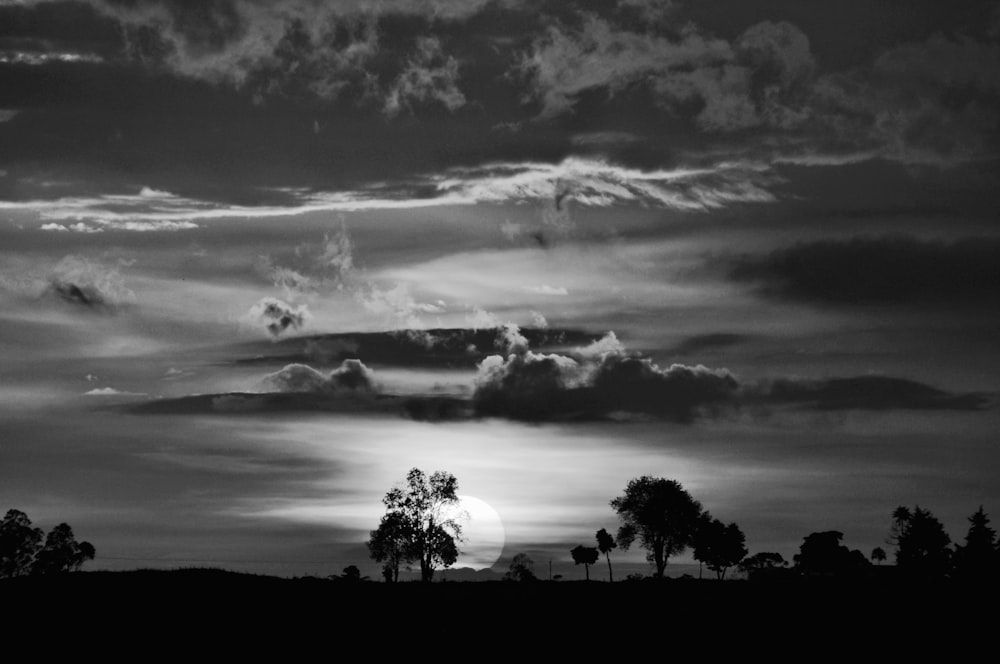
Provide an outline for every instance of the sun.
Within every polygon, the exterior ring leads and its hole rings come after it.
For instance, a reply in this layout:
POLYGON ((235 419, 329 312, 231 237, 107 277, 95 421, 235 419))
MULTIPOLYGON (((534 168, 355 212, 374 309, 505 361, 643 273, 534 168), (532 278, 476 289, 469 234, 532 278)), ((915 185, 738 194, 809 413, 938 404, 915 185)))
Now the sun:
POLYGON ((459 503, 452 512, 462 526, 462 534, 463 540, 459 545, 460 554, 453 568, 469 567, 478 570, 489 568, 499 559, 502 554, 505 541, 505 530, 499 514, 486 502, 473 496, 459 495, 459 503))

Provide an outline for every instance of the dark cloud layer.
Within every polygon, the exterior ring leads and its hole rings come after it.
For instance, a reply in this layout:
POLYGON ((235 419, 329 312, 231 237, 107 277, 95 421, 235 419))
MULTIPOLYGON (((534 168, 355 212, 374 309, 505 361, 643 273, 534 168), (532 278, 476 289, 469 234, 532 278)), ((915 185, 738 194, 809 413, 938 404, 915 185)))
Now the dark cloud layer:
POLYGON ((772 2, 767 9, 748 9, 735 2, 711 12, 688 3, 620 2, 443 2, 317 3, 310 0, 182 2, 77 1, 0 4, 0 171, 0 197, 15 201, 66 193, 50 183, 75 181, 117 192, 138 177, 147 185, 202 200, 255 203, 280 199, 284 187, 340 189, 415 178, 457 167, 497 162, 560 162, 568 156, 599 156, 627 166, 647 168, 702 165, 709 155, 816 165, 879 158, 901 163, 951 166, 994 158, 998 153, 1000 54, 989 9, 974 2, 949 3, 950 12, 918 1, 901 27, 899 3, 852 4, 845 12, 800 8, 795 3, 772 2), (850 39, 865 42, 864 61, 840 56, 837 44, 854 15, 888 28, 850 39))
POLYGON ((983 394, 954 394, 915 381, 892 377, 875 375, 817 380, 793 379, 776 380, 756 390, 765 400, 777 404, 790 404, 822 410, 888 410, 899 409, 922 410, 980 410, 986 408, 991 401, 983 394))
MULTIPOLYGON (((498 417, 532 422, 657 419, 689 425, 697 420, 733 416, 746 407, 759 415, 775 416, 783 408, 812 411, 887 410, 932 410, 977 411, 992 407, 992 398, 979 393, 953 393, 909 379, 874 375, 820 379, 786 378, 758 381, 741 380, 725 369, 675 364, 662 369, 641 354, 627 352, 613 333, 569 351, 545 353, 530 350, 527 337, 546 339, 539 330, 525 330, 527 336, 514 326, 489 331, 491 343, 509 350, 508 356, 492 355, 481 360, 472 398, 421 394, 405 395, 385 393, 376 380, 374 372, 358 359, 347 359, 329 374, 304 364, 293 363, 263 377, 251 392, 201 395, 118 406, 135 414, 252 414, 279 412, 367 413, 433 421, 465 420, 474 417, 498 417)), ((437 356, 433 346, 410 342, 398 354, 437 356)), ((428 361, 402 360, 396 355, 393 366, 422 366, 428 361)), ((450 331, 465 339, 478 337, 480 331, 450 331)), ((407 338, 403 335, 380 334, 375 340, 407 338)), ((360 338, 355 347, 371 342, 367 335, 351 335, 360 338)), ((344 337, 326 340, 345 345, 344 337)), ((732 342, 728 337, 712 342, 732 342)))
POLYGON ((490 356, 481 363, 473 400, 478 414, 533 421, 571 419, 600 419, 616 415, 657 417, 682 422, 691 422, 702 409, 725 404, 735 398, 738 387, 736 379, 725 369, 714 370, 701 366, 674 365, 662 370, 649 359, 627 354, 612 332, 603 339, 570 355, 534 353, 524 347, 506 357, 490 356))
POLYGON ((858 237, 848 240, 832 240, 797 244, 762 256, 744 256, 736 259, 729 272, 730 278, 759 285, 764 293, 772 297, 835 304, 979 304, 995 306, 1000 300, 1000 238, 973 238, 950 242, 924 240, 903 236, 886 237, 858 237))
MULTIPOLYGON (((302 364, 331 364, 351 358, 361 357, 372 366, 428 367, 462 369, 474 368, 484 353, 494 349, 508 347, 509 330, 504 328, 403 330, 387 332, 327 334, 280 340, 266 346, 255 344, 239 345, 235 350, 244 356, 235 362, 242 364, 269 365, 302 364)), ((524 328, 517 331, 533 347, 542 349, 591 343, 598 336, 581 330, 524 328)))

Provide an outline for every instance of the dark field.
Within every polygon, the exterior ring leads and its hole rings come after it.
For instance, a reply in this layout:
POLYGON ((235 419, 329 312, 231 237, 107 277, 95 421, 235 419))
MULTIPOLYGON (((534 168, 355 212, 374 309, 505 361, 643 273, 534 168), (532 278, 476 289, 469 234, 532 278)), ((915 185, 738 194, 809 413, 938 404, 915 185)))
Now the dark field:
POLYGON ((350 582, 313 578, 284 579, 204 569, 172 571, 86 572, 0 581, 4 634, 43 637, 43 647, 98 644, 110 655, 130 652, 121 640, 167 650, 194 648, 202 654, 282 652, 281 660, 320 647, 324 658, 358 648, 380 662, 383 656, 467 660, 466 648, 475 647, 474 662, 491 653, 530 653, 535 648, 587 656, 606 649, 624 658, 651 649, 662 654, 700 651, 706 654, 788 656, 800 659, 883 656, 923 656, 927 649, 946 649, 951 658, 990 642, 995 624, 995 586, 905 582, 889 578, 847 582, 833 579, 803 579, 779 581, 651 580, 610 584, 599 582, 486 582, 402 583, 350 582))

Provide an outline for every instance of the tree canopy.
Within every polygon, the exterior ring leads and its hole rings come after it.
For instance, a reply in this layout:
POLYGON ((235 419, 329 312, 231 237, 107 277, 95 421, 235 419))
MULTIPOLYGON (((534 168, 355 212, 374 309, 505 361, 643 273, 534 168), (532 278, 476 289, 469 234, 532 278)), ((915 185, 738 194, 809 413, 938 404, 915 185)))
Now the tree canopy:
POLYGON ((994 578, 998 575, 996 568, 997 562, 996 531, 988 526, 990 521, 981 504, 979 509, 968 518, 969 526, 964 545, 956 545, 955 556, 955 572, 958 577, 970 580, 975 579, 994 578))
POLYGON ((378 529, 372 531, 368 546, 372 557, 385 564, 393 573, 393 580, 398 580, 398 567, 401 563, 415 561, 419 563, 422 581, 432 581, 434 570, 439 567, 448 567, 455 563, 459 555, 458 544, 461 540, 462 526, 448 510, 459 504, 457 479, 451 473, 436 471, 429 476, 416 467, 408 472, 404 486, 391 488, 382 500, 387 509, 378 529))
POLYGON ((793 557, 796 568, 799 572, 806 574, 831 575, 845 575, 854 574, 869 567, 868 559, 858 549, 852 550, 841 544, 843 533, 832 530, 812 533, 804 538, 803 542, 800 546, 800 553, 793 557))
POLYGON ((76 571, 88 560, 92 560, 97 553, 89 542, 77 542, 70 526, 65 523, 58 524, 46 536, 41 529, 33 527, 27 515, 20 510, 10 509, 0 523, 0 579, 33 574, 49 574, 76 571))
POLYGON ((702 513, 701 505, 675 480, 643 476, 629 481, 624 494, 610 501, 610 505, 617 513, 621 521, 617 540, 622 549, 626 550, 637 540, 647 551, 647 560, 655 564, 657 577, 662 578, 669 557, 683 552, 693 541, 702 513))
POLYGON ((518 553, 513 558, 508 571, 504 576, 505 580, 521 582, 530 582, 538 580, 533 570, 533 561, 526 553, 518 553))
POLYGON ((609 582, 613 582, 613 573, 610 558, 610 551, 617 548, 617 544, 612 536, 606 529, 602 528, 597 531, 595 536, 598 544, 598 550, 606 556, 609 570, 609 582))
POLYGON ((748 553, 745 543, 745 535, 735 523, 725 524, 719 520, 708 518, 707 513, 696 533, 694 540, 694 559, 703 563, 711 570, 715 572, 720 580, 724 579, 726 573, 729 568, 739 564, 748 553))
POLYGON ((582 564, 585 566, 586 578, 589 582, 589 566, 596 563, 599 556, 598 549, 594 547, 586 547, 582 545, 578 545, 571 550, 571 554, 576 565, 582 564))
POLYGON ((894 509, 891 541, 898 547, 895 553, 897 567, 911 575, 929 577, 942 577, 949 573, 951 565, 951 541, 942 524, 929 510, 916 506, 912 511, 903 505, 894 509))

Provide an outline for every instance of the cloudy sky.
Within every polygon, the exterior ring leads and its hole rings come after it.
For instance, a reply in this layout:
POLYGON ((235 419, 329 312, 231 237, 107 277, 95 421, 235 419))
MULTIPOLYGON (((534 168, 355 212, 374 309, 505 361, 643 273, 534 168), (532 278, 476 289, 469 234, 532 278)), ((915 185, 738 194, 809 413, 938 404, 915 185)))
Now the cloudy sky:
MULTIPOLYGON (((840 529, 851 548, 885 547, 891 512, 899 504, 927 506, 960 541, 972 511, 1000 509, 997 394, 1000 365, 1000 4, 992 1, 612 0, 278 0, 0 0, 0 507, 22 509, 42 528, 66 521, 98 550, 92 570, 203 564, 286 575, 336 573, 350 563, 376 575, 363 543, 384 509, 379 499, 413 467, 453 472, 461 491, 494 507, 507 536, 498 572, 520 551, 574 578, 569 549, 618 524, 608 502, 640 474, 676 479, 717 518, 740 524, 751 550, 793 554, 810 531, 840 529)), ((646 570, 641 550, 618 558, 646 570)))

